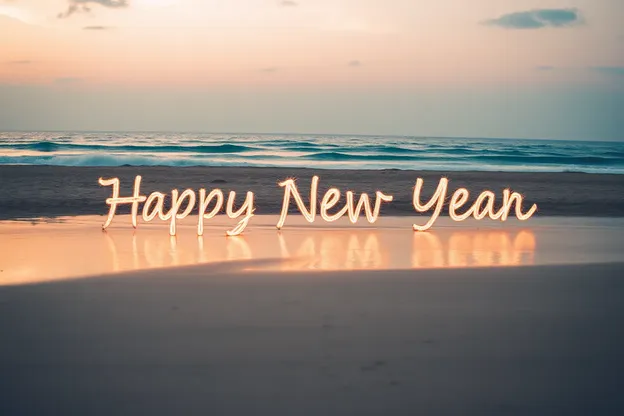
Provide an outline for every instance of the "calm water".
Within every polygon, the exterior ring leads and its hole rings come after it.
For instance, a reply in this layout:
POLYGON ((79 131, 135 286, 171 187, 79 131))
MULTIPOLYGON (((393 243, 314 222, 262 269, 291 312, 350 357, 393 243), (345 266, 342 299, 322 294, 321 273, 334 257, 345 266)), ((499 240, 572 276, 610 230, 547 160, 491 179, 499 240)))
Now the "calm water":
POLYGON ((0 164, 88 166, 151 165, 188 166, 273 166, 369 169, 519 171, 613 173, 624 174, 624 143, 501 139, 426 138, 418 137, 344 136, 316 135, 254 135, 175 133, 87 133, 77 132, 31 133, 0 133, 0 164))

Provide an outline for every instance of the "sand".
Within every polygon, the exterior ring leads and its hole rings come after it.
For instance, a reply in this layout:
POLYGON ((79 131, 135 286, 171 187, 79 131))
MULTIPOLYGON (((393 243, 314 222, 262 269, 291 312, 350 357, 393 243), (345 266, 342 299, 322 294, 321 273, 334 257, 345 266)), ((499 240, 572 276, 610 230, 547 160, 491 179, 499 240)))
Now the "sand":
POLYGON ((455 223, 443 217, 429 233, 412 233, 411 187, 419 175, 434 184, 445 173, 393 171, 369 172, 247 168, 80 168, 0 166, 0 219, 30 218, 26 221, 0 221, 0 415, 427 415, 624 415, 624 255, 624 182, 618 175, 481 173, 448 173, 452 186, 466 186, 473 192, 511 187, 539 206, 539 215, 528 221, 455 223), (100 231, 108 190, 97 187, 98 176, 120 176, 127 192, 136 173, 144 175, 147 191, 203 186, 256 192, 258 211, 243 237, 224 238, 227 218, 208 224, 204 238, 198 240, 190 217, 180 225, 177 238, 169 237, 167 223, 142 224, 133 232, 127 217, 118 216, 109 231, 100 231), (395 201, 383 211, 378 225, 307 224, 300 218, 290 218, 281 233, 274 228, 281 195, 277 180, 297 175, 303 190, 314 172, 321 175, 321 190, 331 185, 367 193, 379 189, 395 194, 395 201))
POLYGON ((428 197, 433 193, 441 176, 450 178, 450 190, 466 186, 475 196, 484 189, 492 189, 498 196, 503 189, 508 187, 525 195, 527 204, 538 203, 540 216, 624 216, 624 182, 621 175, 570 173, 444 172, 384 170, 385 171, 321 170, 293 168, 199 167, 178 168, 166 167, 66 167, 44 166, 0 166, 0 219, 90 214, 103 214, 108 211, 104 202, 110 195, 110 189, 98 185, 98 177, 120 177, 123 194, 130 195, 134 178, 138 173, 143 176, 143 190, 147 193, 157 190, 166 193, 175 188, 220 188, 225 191, 234 190, 241 193, 251 190, 256 194, 257 214, 277 214, 280 210, 283 191, 276 183, 289 177, 296 177, 303 193, 308 189, 312 176, 317 173, 320 177, 319 191, 323 192, 331 186, 339 187, 343 192, 350 189, 358 193, 367 192, 372 195, 378 189, 394 196, 394 201, 382 207, 382 215, 413 215, 412 194, 416 178, 421 177, 425 180, 424 195, 428 197))
POLYGON ((621 387, 624 382, 624 293, 623 264, 405 271, 369 271, 310 273, 229 273, 200 266, 44 284, 0 288, 0 414, 125 415, 149 414, 222 415, 410 415, 419 414, 452 415, 620 415, 624 410, 621 387))

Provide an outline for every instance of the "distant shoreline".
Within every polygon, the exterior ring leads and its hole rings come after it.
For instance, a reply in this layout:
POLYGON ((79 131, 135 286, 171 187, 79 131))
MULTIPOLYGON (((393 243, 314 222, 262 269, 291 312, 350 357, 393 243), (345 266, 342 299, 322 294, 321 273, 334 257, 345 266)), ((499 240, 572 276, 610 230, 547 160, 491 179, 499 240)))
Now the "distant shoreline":
MULTIPOLYGON (((538 205, 538 216, 624 217, 624 181, 619 174, 555 173, 471 172, 384 170, 331 170, 299 168, 237 167, 74 167, 1 165, 0 170, 0 219, 50 217, 74 215, 103 215, 109 211, 105 201, 110 195, 110 189, 98 185, 98 177, 119 177, 121 182, 121 196, 130 194, 134 178, 138 174, 143 175, 142 192, 158 191, 168 194, 172 189, 201 188, 210 189, 219 188, 226 192, 233 190, 239 193, 254 191, 258 214, 277 214, 281 208, 283 190, 276 183, 290 177, 297 178, 299 188, 306 201, 312 175, 320 175, 319 193, 336 186, 344 193, 350 189, 357 194, 364 192, 371 194, 379 190, 394 196, 394 201, 383 206, 381 215, 407 216, 416 214, 412 205, 412 194, 416 177, 424 178, 424 197, 430 197, 442 176, 450 179, 449 191, 466 186, 473 198, 484 189, 492 190, 498 197, 503 189, 508 188, 523 194, 527 205, 534 203, 538 205)), ((119 214, 127 213, 125 209, 120 209, 119 214)), ((293 205, 292 212, 297 212, 293 205)))

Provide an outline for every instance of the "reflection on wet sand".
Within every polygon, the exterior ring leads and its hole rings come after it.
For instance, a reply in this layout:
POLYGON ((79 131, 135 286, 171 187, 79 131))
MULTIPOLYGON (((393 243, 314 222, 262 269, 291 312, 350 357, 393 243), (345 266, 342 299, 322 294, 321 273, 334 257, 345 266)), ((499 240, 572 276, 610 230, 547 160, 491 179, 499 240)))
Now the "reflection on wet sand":
POLYGON ((131 237, 104 232, 114 272, 150 268, 169 267, 196 264, 261 259, 280 259, 289 261, 279 261, 271 265, 245 267, 246 269, 307 270, 335 270, 464 267, 510 266, 529 265, 534 262, 535 236, 531 231, 523 230, 513 232, 490 230, 453 232, 449 234, 423 233, 412 233, 410 256, 403 257, 396 246, 409 242, 405 233, 399 238, 392 236, 392 241, 379 230, 336 231, 313 230, 303 234, 285 235, 281 232, 265 235, 261 238, 241 236, 218 240, 205 237, 188 238, 176 237, 165 238, 149 233, 135 232, 131 237), (387 245, 381 242, 385 239, 389 240, 387 245))
POLYGON ((182 233, 172 237, 163 234, 161 229, 145 227, 137 230, 111 229, 103 232, 89 224, 74 224, 65 222, 33 225, 20 223, 0 224, 2 240, 0 284, 14 284, 146 269, 202 264, 227 263, 237 270, 274 270, 278 271, 384 269, 506 266, 531 265, 535 262, 536 236, 531 229, 440 229, 428 232, 414 232, 409 229, 383 227, 377 228, 344 228, 328 229, 299 227, 281 231, 268 227, 261 227, 243 236, 225 237, 218 232, 199 237, 190 233, 182 233))
POLYGON ((108 252, 111 262, 111 271, 115 272, 153 268, 171 267, 205 263, 236 261, 254 259, 251 248, 243 237, 233 238, 222 238, 218 245, 216 239, 207 242, 208 238, 199 236, 188 238, 169 236, 165 237, 156 235, 156 233, 135 231, 131 236, 106 232, 102 233, 107 245, 108 252))
POLYGON ((476 231, 464 231, 452 232, 448 238, 444 239, 436 233, 414 233, 412 244, 412 268, 467 267, 510 266, 529 265, 534 263, 534 257, 536 242, 534 233, 529 230, 521 230, 512 232, 501 230, 480 230, 476 231))
POLYGON ((356 231, 333 233, 329 231, 320 231, 312 232, 303 238, 296 238, 296 236, 286 236, 279 234, 281 257, 291 259, 293 261, 283 263, 281 270, 338 270, 404 268, 400 266, 393 266, 390 256, 393 246, 384 247, 380 242, 380 232, 376 230, 361 230, 356 231))

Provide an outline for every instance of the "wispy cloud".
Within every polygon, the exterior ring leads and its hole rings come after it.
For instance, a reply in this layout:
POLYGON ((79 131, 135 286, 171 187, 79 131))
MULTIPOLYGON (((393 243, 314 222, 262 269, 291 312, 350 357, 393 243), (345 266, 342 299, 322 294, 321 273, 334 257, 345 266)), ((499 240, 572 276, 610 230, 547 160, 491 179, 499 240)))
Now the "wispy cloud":
POLYGON ((279 2, 279 5, 283 7, 293 7, 298 6, 298 3, 296 1, 290 0, 283 0, 279 2))
POLYGON ((278 71, 278 68, 276 67, 266 67, 268 68, 263 68, 259 70, 259 72, 266 73, 274 73, 278 71))
POLYGON ((351 60, 353 61, 349 61, 348 64, 349 67, 358 67, 362 65, 362 62, 358 60, 351 60))
POLYGON ((112 29, 112 27, 108 26, 86 26, 82 28, 83 30, 96 31, 103 31, 112 29))
POLYGON ((33 63, 33 61, 29 60, 14 60, 10 61, 5 62, 10 65, 28 65, 33 63))
POLYGON ((567 9, 538 9, 527 11, 516 12, 503 15, 497 18, 485 20, 483 25, 496 26, 508 29, 537 29, 549 27, 555 27, 555 28, 572 26, 582 23, 581 15, 578 9, 572 8, 567 9))
POLYGON ((126 0, 69 0, 69 5, 66 11, 58 14, 57 17, 60 18, 66 18, 78 12, 90 12, 92 6, 97 5, 108 8, 123 8, 128 7, 130 1, 126 0))

